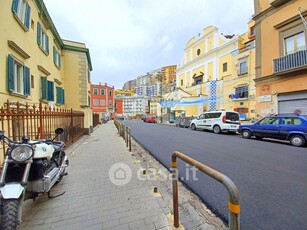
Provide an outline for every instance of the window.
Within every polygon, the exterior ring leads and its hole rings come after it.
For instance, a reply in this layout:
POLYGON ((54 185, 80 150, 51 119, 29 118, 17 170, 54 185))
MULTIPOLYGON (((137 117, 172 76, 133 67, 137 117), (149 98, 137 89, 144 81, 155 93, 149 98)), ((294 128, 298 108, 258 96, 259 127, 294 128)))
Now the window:
POLYGON ((21 0, 13 0, 12 5, 12 11, 16 16, 22 25, 28 30, 29 30, 30 22, 30 14, 31 8, 28 3, 27 1, 21 0))
POLYGON ((247 63, 247 59, 243 58, 245 59, 241 59, 239 62, 239 64, 238 75, 242 75, 248 73, 247 63))
POLYGON ((251 37, 255 35, 255 28, 253 25, 251 28, 250 26, 250 31, 249 36, 251 37))
POLYGON ((285 55, 292 54, 302 50, 305 50, 306 48, 305 36, 304 32, 302 32, 297 34, 296 34, 292 36, 285 38, 285 55))
POLYGON ((55 46, 53 46, 53 61, 55 65, 59 68, 61 68, 61 58, 60 54, 57 50, 55 46))
POLYGON ((47 54, 49 54, 49 38, 45 31, 45 29, 44 31, 40 23, 41 22, 37 22, 37 42, 41 49, 47 54))
POLYGON ((100 106, 105 106, 106 102, 105 104, 105 100, 101 99, 100 102, 100 106))
POLYGON ((221 113, 206 113, 205 115, 205 119, 210 119, 219 118, 221 115, 221 113))
POLYGON ((233 99, 244 98, 248 98, 248 87, 247 85, 245 86, 241 86, 236 88, 235 90, 235 94, 233 95, 233 99))
POLYGON ((96 88, 93 89, 93 94, 96 95, 98 95, 98 89, 96 88))
POLYGON ((64 89, 60 87, 56 87, 56 94, 57 92, 56 99, 56 103, 59 104, 64 104, 64 89))
POLYGON ((105 90, 103 89, 101 89, 101 95, 105 95, 105 90))
POLYGON ((181 79, 181 86, 183 86, 183 79, 181 79))
POLYGON ((302 122, 300 118, 296 117, 284 117, 286 118, 282 118, 282 124, 291 125, 302 125, 302 122))
POLYGON ((227 70, 227 63, 223 63, 223 72, 226 72, 227 70))
POLYGON ((8 58, 8 91, 28 96, 30 95, 30 69, 16 60, 13 56, 9 55, 8 58))
POLYGON ((41 98, 44 100, 50 101, 54 101, 54 83, 53 81, 49 81, 48 82, 47 77, 41 77, 41 98))
POLYGON ((93 99, 93 104, 94 106, 98 106, 99 104, 99 100, 97 99, 93 99))
POLYGON ((112 91, 111 92, 110 90, 109 95, 112 96, 112 91))
POLYGON ((109 100, 109 105, 112 106, 112 100, 109 100))
POLYGON ((263 118, 265 119, 261 120, 259 124, 263 125, 270 124, 278 125, 279 123, 279 118, 270 117, 266 117, 268 118, 263 118))
POLYGON ((197 49, 197 55, 198 57, 201 53, 201 50, 199 49, 197 49))

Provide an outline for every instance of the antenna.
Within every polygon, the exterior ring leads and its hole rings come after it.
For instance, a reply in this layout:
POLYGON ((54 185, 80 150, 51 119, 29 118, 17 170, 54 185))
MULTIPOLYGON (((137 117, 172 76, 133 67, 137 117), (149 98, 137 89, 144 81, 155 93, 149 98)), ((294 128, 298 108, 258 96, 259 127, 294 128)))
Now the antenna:
POLYGON ((302 20, 306 30, 307 30, 307 23, 305 19, 302 14, 302 10, 305 10, 303 8, 299 7, 298 10, 300 16, 302 20))

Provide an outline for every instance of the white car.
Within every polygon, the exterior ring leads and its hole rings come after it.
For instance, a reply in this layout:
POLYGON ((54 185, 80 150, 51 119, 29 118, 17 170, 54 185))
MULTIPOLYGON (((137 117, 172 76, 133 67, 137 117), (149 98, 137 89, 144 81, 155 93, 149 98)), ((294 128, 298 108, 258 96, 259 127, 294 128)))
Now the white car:
POLYGON ((202 114, 195 119, 192 120, 190 126, 192 130, 200 129, 209 130, 210 130, 217 134, 221 133, 222 131, 233 132, 231 133, 236 133, 239 127, 240 123, 240 118, 239 113, 238 113, 234 111, 209 111, 211 112, 206 112, 202 114))

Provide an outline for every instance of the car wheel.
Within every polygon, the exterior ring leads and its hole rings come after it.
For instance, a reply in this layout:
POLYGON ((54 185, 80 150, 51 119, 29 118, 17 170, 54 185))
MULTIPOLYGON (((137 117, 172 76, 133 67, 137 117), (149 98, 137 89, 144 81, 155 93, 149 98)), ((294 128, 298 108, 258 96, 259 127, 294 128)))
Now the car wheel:
POLYGON ((251 134, 249 130, 243 130, 241 134, 242 137, 246 139, 247 139, 251 138, 251 134))
POLYGON ((216 134, 222 133, 221 132, 221 128, 217 125, 216 124, 213 128, 213 132, 216 134))
POLYGON ((304 138, 302 136, 298 135, 294 135, 290 137, 290 143, 294 146, 300 147, 305 146, 306 142, 304 138))
POLYGON ((196 128, 195 124, 192 124, 191 127, 192 130, 196 130, 196 128))
POLYGON ((264 138, 260 136, 256 136, 254 137, 258 140, 262 140, 264 138))

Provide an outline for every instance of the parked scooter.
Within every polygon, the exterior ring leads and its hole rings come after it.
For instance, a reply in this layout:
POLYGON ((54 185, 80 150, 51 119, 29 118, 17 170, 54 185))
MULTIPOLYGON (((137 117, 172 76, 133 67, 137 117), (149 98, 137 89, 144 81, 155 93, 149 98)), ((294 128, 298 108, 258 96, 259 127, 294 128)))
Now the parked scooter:
POLYGON ((64 194, 65 192, 55 195, 51 195, 50 190, 56 183, 60 182, 63 177, 67 175, 65 170, 69 163, 67 156, 64 151, 64 142, 55 140, 57 136, 63 133, 62 127, 55 130, 56 136, 52 139, 30 141, 29 137, 25 136, 20 142, 13 141, 4 135, 4 131, 0 131, 0 139, 7 148, 0 178, 1 220, 1 230, 12 229, 16 229, 17 225, 21 223, 23 202, 28 199, 34 199, 40 194, 47 193, 49 198, 53 198, 64 194))

